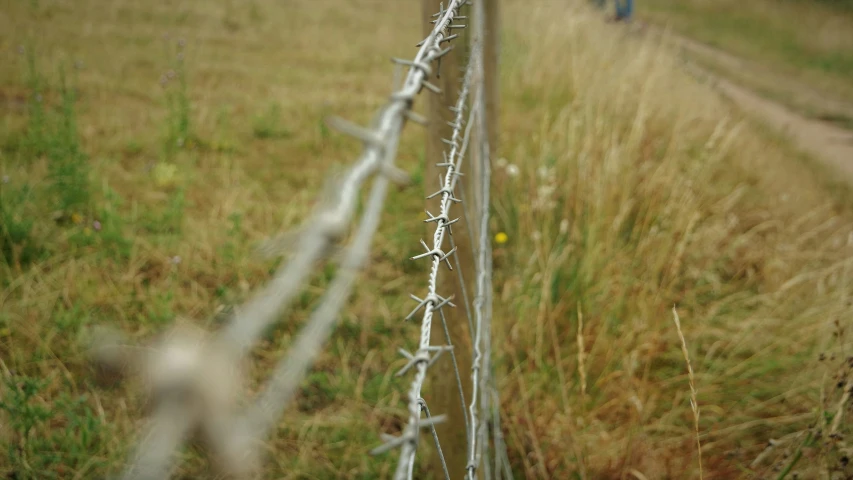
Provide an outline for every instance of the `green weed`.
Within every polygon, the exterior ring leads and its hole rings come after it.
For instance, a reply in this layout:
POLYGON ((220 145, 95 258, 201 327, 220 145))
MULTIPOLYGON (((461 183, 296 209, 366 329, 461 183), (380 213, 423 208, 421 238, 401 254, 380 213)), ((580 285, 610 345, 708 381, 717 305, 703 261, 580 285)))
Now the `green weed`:
POLYGON ((88 159, 82 148, 77 129, 75 107, 76 97, 73 88, 67 83, 64 69, 60 69, 60 85, 61 105, 60 114, 50 142, 47 155, 50 162, 50 169, 51 189, 59 201, 58 208, 64 211, 69 211, 76 208, 87 209, 90 201, 89 184, 89 170, 88 159))
MULTIPOLYGON (((37 260, 44 252, 42 244, 33 234, 35 214, 30 207, 31 203, 32 190, 29 185, 25 183, 19 186, 12 184, 8 176, 4 176, 0 182, 0 254, 3 264, 19 269, 28 265, 37 260)), ((7 275, 3 278, 11 279, 7 275)))
POLYGON ((55 210, 69 214, 72 210, 88 208, 90 199, 89 186, 89 170, 88 159, 83 150, 77 126, 76 101, 75 88, 68 80, 65 68, 60 66, 58 91, 60 104, 57 108, 51 109, 46 105, 47 82, 38 69, 35 52, 31 48, 26 50, 27 60, 27 84, 29 89, 28 114, 28 121, 23 150, 24 160, 29 163, 43 157, 47 159, 49 170, 49 190, 53 197, 55 210))
POLYGON ((0 399, 0 409, 6 416, 11 437, 5 447, 6 462, 10 478, 32 480, 74 478, 87 478, 106 466, 106 459, 93 453, 103 450, 110 437, 110 430, 97 415, 87 396, 61 393, 54 399, 44 399, 50 380, 23 375, 12 375, 5 378, 4 392, 0 399))
POLYGON ((191 105, 185 60, 185 51, 186 43, 184 39, 179 39, 174 45, 174 49, 168 43, 166 50, 169 68, 161 77, 160 82, 165 91, 165 98, 167 113, 164 123, 166 130, 163 147, 165 159, 171 161, 179 151, 191 146, 193 138, 191 118, 191 105))

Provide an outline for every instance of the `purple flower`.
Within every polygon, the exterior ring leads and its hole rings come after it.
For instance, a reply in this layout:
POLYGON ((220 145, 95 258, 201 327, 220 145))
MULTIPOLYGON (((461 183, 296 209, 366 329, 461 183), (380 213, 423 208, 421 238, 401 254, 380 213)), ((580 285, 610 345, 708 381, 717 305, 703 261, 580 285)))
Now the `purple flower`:
POLYGON ((99 221, 95 220, 93 223, 93 229, 96 231, 100 231, 102 227, 101 223, 99 221))

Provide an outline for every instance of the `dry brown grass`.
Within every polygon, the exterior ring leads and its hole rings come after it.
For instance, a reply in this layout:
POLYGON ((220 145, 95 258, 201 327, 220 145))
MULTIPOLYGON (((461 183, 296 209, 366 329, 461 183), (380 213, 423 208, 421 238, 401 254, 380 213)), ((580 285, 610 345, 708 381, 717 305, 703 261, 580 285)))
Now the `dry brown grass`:
MULTIPOLYGON (((712 93, 679 71, 668 48, 637 38, 558 1, 505 5, 501 154, 521 168, 517 178, 495 172, 495 231, 507 231, 510 241, 496 249, 496 340, 506 432, 516 473, 531 478, 689 478, 697 475, 696 438, 685 367, 668 309, 678 303, 695 374, 706 479, 742 476, 769 439, 804 431, 818 412, 834 410, 840 401, 829 393, 821 397, 818 353, 835 354, 829 338, 848 311, 851 217, 787 148, 744 123, 712 93)), ((7 386, 38 378, 47 382, 29 402, 54 414, 27 434, 5 430, 2 437, 30 447, 29 456, 2 457, 3 475, 15 468, 28 478, 94 478, 119 466, 140 420, 134 386, 95 387, 76 339, 92 324, 110 323, 141 339, 161 330, 177 314, 212 329, 214 314, 241 299, 266 277, 270 265, 251 259, 252 247, 261 239, 295 224, 307 211, 328 169, 353 159, 358 143, 324 130, 319 120, 329 112, 364 123, 389 91, 392 74, 388 56, 409 56, 421 32, 416 2, 255 1, 248 3, 57 2, 4 4, 0 85, 4 132, 0 170, 15 184, 45 185, 45 159, 26 158, 16 146, 26 123, 24 61, 14 50, 33 36, 39 64, 51 76, 59 60, 83 60, 78 80, 80 131, 92 166, 93 208, 83 213, 87 223, 110 211, 131 246, 124 253, 102 234, 87 244, 74 243, 81 227, 54 225, 47 198, 35 197, 36 232, 50 247, 50 256, 26 269, 2 269, 0 353, 7 386), (185 38, 194 147, 164 159, 162 142, 166 113, 159 78, 170 67, 163 43, 185 38), (179 232, 158 231, 157 220, 180 190, 185 193, 179 232), (165 162, 177 166, 175 186, 157 186, 146 167, 165 162), (280 106, 280 125, 255 127, 274 103, 280 106), (37 442, 69 425, 75 433, 49 442, 37 442), (81 406, 64 400, 66 394, 83 395, 81 406)), ((394 194, 373 253, 372 264, 328 348, 270 444, 269 478, 386 478, 395 458, 367 456, 381 432, 393 433, 401 424, 405 380, 391 376, 403 364, 394 351, 416 341, 415 326, 400 321, 426 272, 404 260, 419 249, 421 199, 416 190, 394 194)), ((260 379, 289 343, 329 278, 326 271, 314 279, 299 308, 254 353, 253 379, 260 379)), ((403 139, 400 164, 417 175, 423 137, 413 129, 403 139)), ((203 478, 203 461, 191 452, 179 478, 203 478)), ((805 458, 831 459, 832 449, 799 449, 805 458)), ((769 454, 754 471, 765 472, 784 461, 769 454)))
POLYGON ((507 231, 511 240, 500 254, 501 318, 496 334, 507 345, 503 397, 519 399, 504 406, 513 451, 529 452, 522 460, 525 476, 540 478, 689 478, 698 477, 694 423, 677 336, 668 317, 668 307, 678 303, 695 373, 706 478, 733 478, 753 472, 762 479, 779 464, 749 465, 770 439, 805 427, 817 418, 820 378, 817 355, 827 351, 832 320, 847 313, 850 213, 834 201, 814 172, 782 143, 768 138, 679 70, 669 48, 561 5, 542 3, 529 14, 508 6, 505 75, 506 129, 516 139, 502 155, 521 168, 519 176, 499 175, 495 208, 500 229, 507 231), (579 370, 587 374, 563 384, 554 381, 559 373, 579 370), (581 311, 584 331, 578 331, 581 311))

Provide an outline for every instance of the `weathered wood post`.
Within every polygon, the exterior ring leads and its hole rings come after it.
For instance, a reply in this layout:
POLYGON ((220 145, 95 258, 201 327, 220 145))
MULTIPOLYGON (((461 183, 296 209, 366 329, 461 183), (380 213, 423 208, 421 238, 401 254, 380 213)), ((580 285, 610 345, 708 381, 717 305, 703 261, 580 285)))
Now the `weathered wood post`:
POLYGON ((499 115, 499 67, 498 69, 500 50, 500 25, 499 0, 480 0, 483 5, 484 26, 483 39, 483 63, 484 77, 483 82, 486 104, 485 108, 490 156, 493 158, 498 149, 499 115))
MULTIPOLYGON (((428 382, 423 394, 432 415, 445 414, 449 418, 436 428, 451 479, 464 478, 468 461, 468 439, 466 433, 466 416, 472 393, 471 377, 472 341, 464 302, 463 287, 458 280, 456 262, 452 261, 454 272, 442 267, 439 273, 439 294, 443 296, 453 295, 456 308, 443 308, 457 365, 460 372, 465 403, 463 409, 451 355, 444 355, 429 370, 428 382)), ((464 72, 469 56, 469 43, 475 34, 469 29, 453 31, 461 35, 453 41, 454 50, 441 59, 441 69, 432 73, 429 81, 441 88, 442 94, 427 93, 429 125, 426 140, 424 186, 427 195, 440 189, 439 179, 444 170, 436 165, 443 161, 443 153, 447 147, 441 138, 450 138, 455 114, 449 109, 458 97, 464 72)), ((463 163, 460 184, 465 190, 466 205, 453 204, 449 217, 461 219, 453 227, 453 237, 468 299, 472 302, 475 292, 476 278, 473 239, 477 238, 476 201, 480 190, 474 158, 466 158, 463 163), (466 225, 462 208, 468 209, 470 225, 466 225)), ((475 8, 465 7, 469 19, 456 22, 472 25, 474 11, 483 8, 484 22, 483 34, 486 117, 490 143, 496 142, 498 13, 497 0, 474 0, 483 4, 475 8)), ((421 0, 424 34, 428 35, 432 28, 433 15, 448 4, 448 0, 421 0)), ((444 345, 447 341, 441 318, 436 315, 431 332, 433 345, 444 345)), ((424 458, 424 465, 440 478, 443 474, 438 454, 434 454, 429 458, 424 458)), ((437 215, 439 197, 427 202, 427 209, 437 215)), ((426 223, 426 239, 432 238, 436 223, 426 223)), ((449 238, 441 248, 447 251, 451 249, 449 238)), ((426 437, 422 441, 432 444, 426 437)), ((492 143, 491 152, 496 151, 492 143)))

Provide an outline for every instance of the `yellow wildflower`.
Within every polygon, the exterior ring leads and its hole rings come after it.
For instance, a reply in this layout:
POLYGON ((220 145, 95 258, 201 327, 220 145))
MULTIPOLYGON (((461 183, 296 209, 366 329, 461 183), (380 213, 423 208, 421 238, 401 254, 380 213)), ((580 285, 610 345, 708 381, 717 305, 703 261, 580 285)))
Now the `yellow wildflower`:
POLYGON ((72 222, 75 224, 80 224, 82 221, 83 220, 82 215, 79 215, 81 214, 74 212, 76 213, 72 213, 71 218, 72 222))
POLYGON ((495 235, 495 242, 499 244, 503 244, 507 242, 508 240, 508 236, 505 232, 500 232, 495 235))

